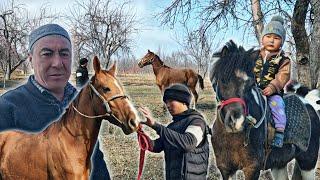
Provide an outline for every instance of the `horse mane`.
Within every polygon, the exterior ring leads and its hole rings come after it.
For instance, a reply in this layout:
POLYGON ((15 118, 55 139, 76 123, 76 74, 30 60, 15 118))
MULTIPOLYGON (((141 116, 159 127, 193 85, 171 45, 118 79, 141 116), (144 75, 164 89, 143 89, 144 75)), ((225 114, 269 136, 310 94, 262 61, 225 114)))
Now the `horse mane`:
POLYGON ((155 59, 159 61, 161 66, 167 68, 172 68, 170 67, 166 65, 165 65, 164 61, 162 61, 158 55, 154 53, 153 53, 155 57, 155 59))
POLYGON ((215 81, 220 80, 225 83, 227 83, 233 78, 236 76, 235 71, 238 70, 247 73, 248 76, 252 77, 254 76, 253 71, 255 59, 258 51, 254 51, 253 47, 247 51, 241 46, 237 46, 231 39, 230 41, 226 43, 221 52, 215 53, 214 56, 219 58, 215 63, 212 69, 211 74, 211 80, 215 81))

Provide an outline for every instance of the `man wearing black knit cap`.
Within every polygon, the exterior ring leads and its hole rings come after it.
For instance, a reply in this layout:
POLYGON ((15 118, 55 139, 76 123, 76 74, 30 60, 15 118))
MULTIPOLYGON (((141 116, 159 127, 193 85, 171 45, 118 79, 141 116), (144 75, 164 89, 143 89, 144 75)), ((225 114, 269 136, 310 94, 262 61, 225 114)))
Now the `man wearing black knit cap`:
POLYGON ((209 154, 209 146, 207 138, 207 135, 210 131, 202 115, 194 109, 190 109, 189 107, 192 97, 188 88, 182 84, 175 84, 165 89, 163 99, 170 113, 173 117, 173 122, 166 127, 156 122, 148 109, 141 107, 140 110, 147 119, 144 123, 155 130, 160 137, 155 140, 150 140, 151 147, 147 150, 158 153, 164 150, 165 158, 165 162, 166 180, 178 180, 182 179, 191 180, 195 179, 200 180, 206 180, 208 166, 209 154))
MULTIPOLYGON (((46 24, 32 31, 29 37, 29 52, 28 57, 32 65, 34 72, 29 78, 26 83, 14 89, 7 92, 0 97, 0 131, 11 129, 16 129, 31 132, 38 132, 44 129, 51 123, 59 118, 64 112, 77 93, 76 89, 68 82, 71 73, 72 51, 72 47, 70 37, 67 31, 59 25, 55 24, 46 24)), ((110 179, 109 174, 104 161, 102 152, 99 149, 98 141, 92 156, 93 162, 93 169, 90 175, 90 179, 110 179)))
POLYGON ((79 62, 79 66, 77 70, 76 71, 76 86, 81 88, 82 87, 87 83, 89 79, 87 66, 88 60, 85 58, 81 58, 79 62))

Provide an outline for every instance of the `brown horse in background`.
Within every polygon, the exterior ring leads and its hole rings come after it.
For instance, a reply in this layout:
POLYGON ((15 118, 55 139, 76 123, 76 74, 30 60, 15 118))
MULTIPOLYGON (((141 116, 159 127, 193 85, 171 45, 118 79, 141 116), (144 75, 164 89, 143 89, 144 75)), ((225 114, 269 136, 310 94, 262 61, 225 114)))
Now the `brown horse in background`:
POLYGON ((195 99, 195 105, 197 102, 198 98, 198 94, 196 90, 196 85, 198 81, 199 81, 201 89, 204 89, 204 85, 203 78, 193 70, 191 69, 175 69, 165 65, 163 61, 159 58, 159 56, 149 50, 148 50, 147 54, 140 60, 138 64, 140 68, 141 68, 147 65, 152 65, 154 73, 156 77, 156 83, 160 89, 160 90, 163 95, 165 88, 174 83, 180 83, 185 84, 189 88, 193 95, 195 99))
POLYGON ((44 131, 34 134, 18 131, 7 131, 0 133, 0 179, 36 179, 40 180, 47 179, 75 179, 84 180, 89 178, 90 168, 90 158, 97 140, 101 123, 103 119, 105 119, 121 128, 126 135, 137 130, 138 126, 138 117, 133 106, 124 93, 124 90, 115 77, 115 65, 108 71, 101 69, 99 60, 95 56, 93 63, 95 74, 91 79, 91 82, 85 87, 81 91, 75 99, 70 105, 65 114, 57 121, 48 126, 44 131))

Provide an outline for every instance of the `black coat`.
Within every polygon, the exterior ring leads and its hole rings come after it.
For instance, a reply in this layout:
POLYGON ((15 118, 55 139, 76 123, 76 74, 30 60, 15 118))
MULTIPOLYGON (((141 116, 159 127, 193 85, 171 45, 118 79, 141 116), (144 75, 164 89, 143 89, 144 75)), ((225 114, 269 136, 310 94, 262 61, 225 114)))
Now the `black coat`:
POLYGON ((202 115, 194 110, 190 109, 178 115, 173 117, 173 122, 166 127, 156 123, 153 127, 161 137, 153 141, 153 152, 160 152, 163 150, 165 154, 165 161, 166 179, 169 180, 181 180, 179 179, 191 180, 195 179, 200 180, 205 180, 207 175, 208 164, 209 156, 209 145, 207 137, 209 130, 207 125, 202 115), (196 126, 200 126, 203 133, 203 138, 200 144, 196 146, 197 142, 196 138, 192 133, 185 132, 189 125, 196 126))
POLYGON ((85 85, 89 79, 88 72, 87 68, 82 66, 79 66, 76 72, 76 85, 77 87, 81 87, 85 85))

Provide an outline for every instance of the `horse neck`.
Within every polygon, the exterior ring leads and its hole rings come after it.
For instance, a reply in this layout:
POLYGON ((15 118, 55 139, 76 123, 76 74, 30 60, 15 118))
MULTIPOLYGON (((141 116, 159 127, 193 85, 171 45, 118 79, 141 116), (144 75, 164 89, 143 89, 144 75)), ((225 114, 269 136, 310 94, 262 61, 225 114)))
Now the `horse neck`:
POLYGON ((156 55, 155 54, 154 61, 152 63, 153 70, 155 75, 157 76, 157 74, 159 74, 160 69, 163 68, 164 68, 164 64, 163 61, 161 61, 159 57, 156 55))
POLYGON ((76 99, 72 102, 64 115, 61 120, 61 124, 63 133, 64 133, 68 136, 70 136, 78 141, 84 141, 84 143, 87 147, 88 150, 92 150, 96 142, 98 135, 102 119, 93 119, 85 117, 81 115, 73 109, 73 106, 77 108, 80 112, 86 115, 93 116, 95 115, 93 106, 89 91, 89 87, 87 86, 80 92, 76 99))

